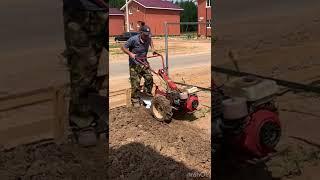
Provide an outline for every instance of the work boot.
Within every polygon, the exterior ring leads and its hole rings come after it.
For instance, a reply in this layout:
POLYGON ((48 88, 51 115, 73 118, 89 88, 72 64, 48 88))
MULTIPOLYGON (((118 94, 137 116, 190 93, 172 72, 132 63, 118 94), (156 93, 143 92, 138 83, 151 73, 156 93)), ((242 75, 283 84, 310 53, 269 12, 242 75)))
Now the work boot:
POLYGON ((75 137, 76 143, 77 143, 81 146, 85 147, 92 146, 96 145, 98 140, 97 137, 97 135, 94 127, 96 123, 94 120, 96 119, 92 116, 82 117, 84 116, 71 115, 70 118, 71 124, 73 127, 73 133, 75 137))
POLYGON ((89 128, 83 129, 77 132, 76 131, 77 137, 77 141, 80 146, 84 147, 88 147, 97 145, 98 140, 97 135, 94 129, 94 128, 89 127, 91 128, 89 128))
POLYGON ((109 136, 108 133, 101 133, 99 136, 99 140, 104 143, 109 144, 109 138, 108 140, 109 136))
POLYGON ((146 92, 145 91, 145 95, 149 97, 153 97, 152 93, 146 92))
POLYGON ((140 103, 139 99, 135 98, 132 98, 131 100, 133 107, 140 107, 140 103))
POLYGON ((91 126, 91 125, 94 121, 95 118, 92 116, 85 116, 71 115, 70 117, 70 121, 76 125, 77 127, 81 129, 84 128, 91 126))
POLYGON ((143 89, 143 93, 148 96, 153 96, 152 93, 152 87, 151 89, 144 87, 143 89))

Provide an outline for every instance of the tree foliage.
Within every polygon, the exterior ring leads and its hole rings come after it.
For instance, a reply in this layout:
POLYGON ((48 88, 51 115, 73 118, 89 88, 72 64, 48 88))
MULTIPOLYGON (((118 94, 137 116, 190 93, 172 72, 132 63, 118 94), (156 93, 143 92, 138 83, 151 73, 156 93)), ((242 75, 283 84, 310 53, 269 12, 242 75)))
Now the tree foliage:
MULTIPOLYGON (((182 8, 184 9, 180 17, 180 21, 183 22, 197 22, 197 7, 195 3, 191 0, 185 1, 180 0, 175 2, 178 5, 182 8)), ((181 25, 181 31, 183 32, 187 32, 196 31, 197 29, 197 25, 181 25)))
POLYGON ((125 4, 126 0, 109 0, 109 6, 112 8, 118 8, 119 9, 125 4))

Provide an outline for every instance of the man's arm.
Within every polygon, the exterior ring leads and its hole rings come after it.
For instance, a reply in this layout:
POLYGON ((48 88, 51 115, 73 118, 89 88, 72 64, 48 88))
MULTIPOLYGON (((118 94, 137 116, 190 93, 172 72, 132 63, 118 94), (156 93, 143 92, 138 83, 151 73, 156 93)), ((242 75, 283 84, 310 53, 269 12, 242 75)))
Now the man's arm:
POLYGON ((151 50, 155 51, 155 50, 152 38, 151 39, 150 45, 151 49, 151 50))
POLYGON ((134 59, 136 55, 133 53, 129 51, 129 49, 124 46, 123 47, 122 45, 121 50, 132 58, 134 59))
POLYGON ((153 55, 156 51, 153 43, 152 37, 150 41, 150 46, 151 50, 153 53, 153 55))
POLYGON ((133 53, 129 51, 129 47, 132 46, 133 42, 131 38, 121 47, 121 50, 132 58, 134 59, 136 55, 133 53))

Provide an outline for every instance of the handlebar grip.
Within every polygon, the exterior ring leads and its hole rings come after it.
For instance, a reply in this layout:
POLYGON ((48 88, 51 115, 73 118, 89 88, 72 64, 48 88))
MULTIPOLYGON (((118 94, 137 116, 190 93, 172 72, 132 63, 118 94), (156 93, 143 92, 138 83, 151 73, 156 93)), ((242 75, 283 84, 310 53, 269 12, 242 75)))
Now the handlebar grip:
POLYGON ((153 55, 160 55, 160 53, 159 53, 155 51, 154 50, 153 55))

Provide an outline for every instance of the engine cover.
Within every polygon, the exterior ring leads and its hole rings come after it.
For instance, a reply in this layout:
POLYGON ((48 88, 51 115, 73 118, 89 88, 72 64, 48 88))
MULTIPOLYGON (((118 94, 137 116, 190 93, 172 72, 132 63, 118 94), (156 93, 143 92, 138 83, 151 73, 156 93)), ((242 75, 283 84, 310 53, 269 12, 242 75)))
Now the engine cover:
POLYGON ((230 98, 223 101, 223 113, 225 121, 230 120, 234 120, 243 118, 247 116, 248 114, 247 103, 245 98, 238 98, 234 97, 236 98, 230 98))
POLYGON ((256 157, 263 157, 273 152, 275 147, 278 143, 280 139, 281 133, 281 125, 277 113, 265 110, 260 110, 254 113, 253 113, 251 117, 249 116, 247 121, 247 125, 244 129, 242 134, 235 138, 235 145, 239 147, 243 150, 256 157))
POLYGON ((199 104, 199 101, 198 96, 194 95, 190 95, 187 100, 185 104, 185 108, 184 108, 186 112, 194 112, 197 108, 199 104))
POLYGON ((242 78, 237 78, 225 84, 225 91, 224 91, 227 96, 234 97, 243 97, 247 99, 247 101, 251 101, 251 102, 259 100, 273 95, 277 93, 279 89, 278 86, 275 81, 263 79, 261 79, 254 77, 240 77, 242 78))

